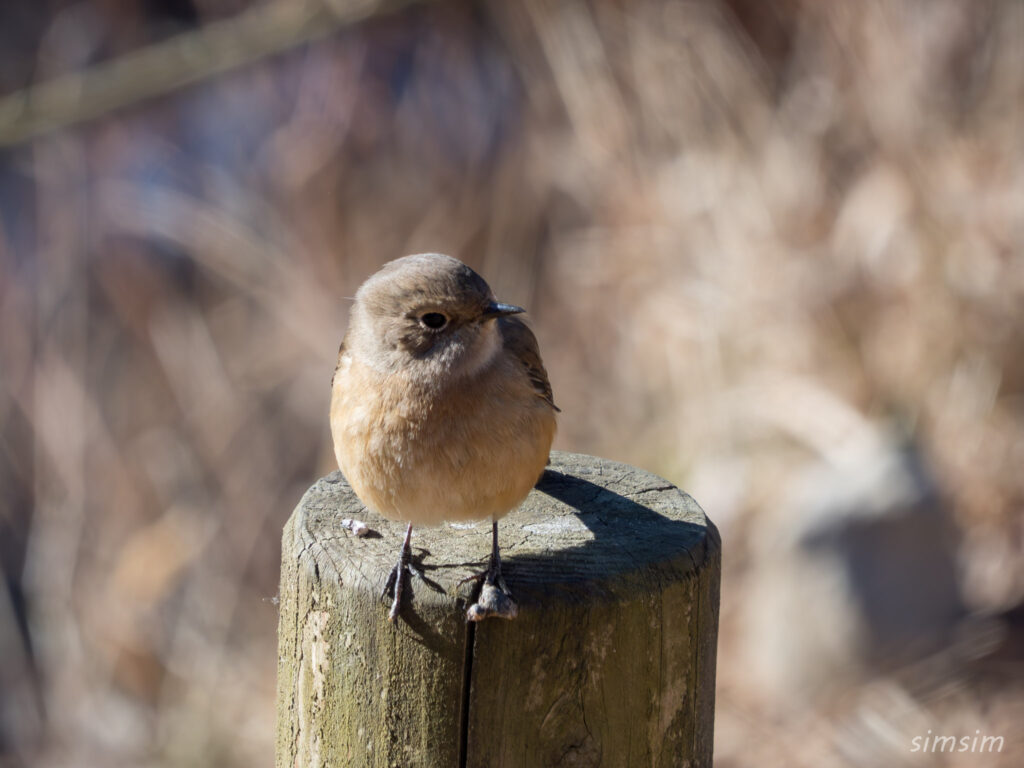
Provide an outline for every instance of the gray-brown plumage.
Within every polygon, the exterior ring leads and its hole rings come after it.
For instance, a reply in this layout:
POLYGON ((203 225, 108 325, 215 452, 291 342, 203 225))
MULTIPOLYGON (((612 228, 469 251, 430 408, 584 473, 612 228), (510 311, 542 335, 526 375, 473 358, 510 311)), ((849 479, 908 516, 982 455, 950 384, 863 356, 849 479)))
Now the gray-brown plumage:
MULTIPOLYGON (((520 503, 544 471, 555 430, 555 404, 533 332, 514 316, 524 310, 497 302, 484 279, 456 259, 438 254, 421 254, 390 262, 359 288, 332 383, 331 427, 338 464, 362 502, 384 516, 413 524, 435 524, 448 520, 492 518, 496 529, 491 564, 480 600, 467 615, 474 620, 490 615, 512 616, 516 612, 501 578, 496 535, 497 520, 520 503)), ((401 561, 396 567, 392 618, 397 615, 409 557, 408 534, 401 561)))

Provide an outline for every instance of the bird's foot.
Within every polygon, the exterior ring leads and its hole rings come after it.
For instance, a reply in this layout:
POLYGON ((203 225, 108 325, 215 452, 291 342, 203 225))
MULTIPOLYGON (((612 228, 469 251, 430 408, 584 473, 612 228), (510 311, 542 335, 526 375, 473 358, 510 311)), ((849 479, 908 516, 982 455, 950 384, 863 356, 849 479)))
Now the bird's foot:
POLYGON ((490 617, 513 619, 518 615, 518 606, 507 591, 503 591, 497 585, 485 583, 481 591, 477 602, 470 606, 466 615, 467 621, 478 622, 490 617))
POLYGON ((496 562, 492 560, 491 566, 481 577, 485 580, 476 602, 468 608, 466 615, 467 621, 478 622, 490 617, 513 619, 518 615, 518 607, 501 573, 500 560, 496 562))
POLYGON ((392 602, 388 617, 388 621, 395 621, 399 613, 402 598, 408 579, 408 564, 400 559, 390 572, 381 595, 381 601, 390 598, 392 602))
POLYGON ((388 617, 389 622, 394 622, 399 614, 403 595, 409 582, 410 575, 418 575, 421 579, 424 575, 413 566, 410 542, 412 528, 411 523, 408 528, 398 562, 390 571, 381 595, 382 600, 391 598, 392 602, 388 617))
POLYGON ((381 595, 381 600, 391 600, 391 606, 387 620, 394 622, 398 617, 403 596, 410 582, 410 576, 415 576, 425 580, 424 574, 408 561, 403 557, 396 564, 390 572, 381 595))

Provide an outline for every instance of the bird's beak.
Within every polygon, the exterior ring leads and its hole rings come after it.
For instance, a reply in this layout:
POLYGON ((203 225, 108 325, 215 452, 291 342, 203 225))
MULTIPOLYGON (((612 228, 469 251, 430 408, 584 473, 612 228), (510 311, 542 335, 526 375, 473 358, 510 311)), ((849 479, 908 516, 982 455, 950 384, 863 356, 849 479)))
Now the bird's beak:
POLYGON ((482 314, 483 319, 488 319, 523 313, 526 311, 524 308, 513 305, 495 302, 491 302, 482 314))

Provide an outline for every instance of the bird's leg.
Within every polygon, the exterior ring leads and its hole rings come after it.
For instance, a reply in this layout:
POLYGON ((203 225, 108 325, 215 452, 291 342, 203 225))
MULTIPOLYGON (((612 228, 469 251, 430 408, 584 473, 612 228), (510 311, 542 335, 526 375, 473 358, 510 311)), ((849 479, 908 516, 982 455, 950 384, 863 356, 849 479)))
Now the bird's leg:
POLYGON ((492 520, 492 549, 489 566, 485 579, 485 583, 495 584, 504 592, 510 596, 510 591, 502 575, 500 550, 498 542, 498 524, 496 520, 492 520))
POLYGON ((484 582, 477 600, 467 611, 467 621, 480 621, 491 616, 509 619, 515 618, 518 612, 518 608, 502 575, 500 552, 498 544, 498 521, 492 520, 492 550, 488 569, 484 575, 484 582))
POLYGON ((409 574, 412 569, 411 564, 411 545, 412 523, 409 523, 406 532, 399 560, 389 574, 381 597, 394 597, 388 618, 393 623, 399 614, 403 592, 408 581, 409 574))

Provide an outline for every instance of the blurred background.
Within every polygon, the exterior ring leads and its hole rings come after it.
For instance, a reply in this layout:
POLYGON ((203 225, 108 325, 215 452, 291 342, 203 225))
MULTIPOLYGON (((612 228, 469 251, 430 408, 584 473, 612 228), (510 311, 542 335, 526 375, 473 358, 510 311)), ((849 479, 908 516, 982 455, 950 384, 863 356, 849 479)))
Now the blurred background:
POLYGON ((0 761, 2 766, 272 766, 280 529, 307 486, 335 467, 326 424, 330 379, 353 290, 383 262, 414 251, 448 251, 480 270, 501 298, 528 307, 562 412, 556 448, 604 455, 657 471, 692 493, 722 530, 724 549, 716 731, 717 766, 1021 766, 1024 754, 1024 4, 1016 0, 777 0, 430 2, 379 5, 355 0, 10 0, 0 10, 0 761), (965 751, 933 753, 936 736, 954 736, 965 751), (1001 751, 981 754, 984 737, 1002 737, 1001 751))

